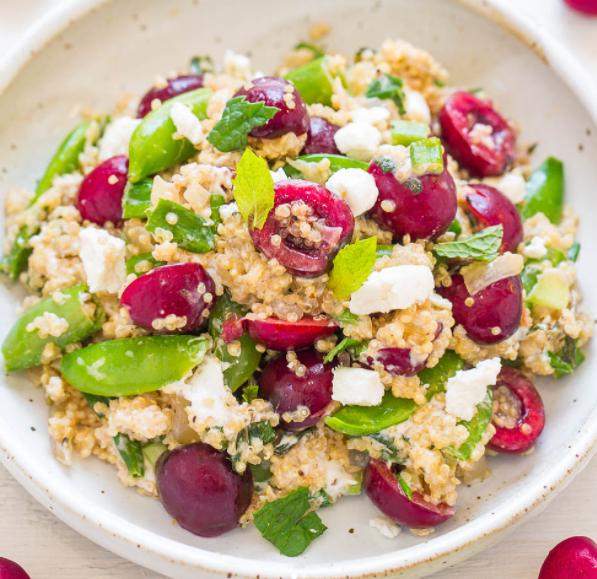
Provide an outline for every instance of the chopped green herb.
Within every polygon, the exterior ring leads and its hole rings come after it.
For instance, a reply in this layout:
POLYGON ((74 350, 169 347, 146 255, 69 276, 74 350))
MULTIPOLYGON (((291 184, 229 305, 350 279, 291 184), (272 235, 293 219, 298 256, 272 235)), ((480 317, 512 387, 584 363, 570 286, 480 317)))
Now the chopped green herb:
POLYGON ((381 168, 384 173, 388 173, 394 171, 396 167, 396 162, 390 157, 379 157, 373 161, 381 168))
POLYGON ((443 162, 443 150, 440 140, 436 137, 432 137, 414 142, 410 145, 410 157, 412 166, 415 173, 420 174, 429 173, 438 174, 442 173, 444 167, 443 162))
POLYGON ((423 188, 423 186, 420 180, 415 177, 412 177, 401 184, 405 186, 409 189, 415 194, 418 194, 422 192, 423 188))
POLYGON ((258 391, 259 387, 255 384, 256 385, 247 385, 243 390, 242 394, 242 398, 245 402, 250 403, 254 400, 258 398, 258 391))
POLYGON ((355 340, 351 338, 344 338, 341 342, 337 344, 335 348, 330 351, 324 358, 324 363, 328 363, 332 361, 338 354, 344 351, 351 346, 354 346, 360 344, 360 340, 355 340))
POLYGON ((199 76, 209 72, 212 73, 214 72, 214 66, 212 58, 209 56, 205 56, 197 55, 191 59, 189 67, 191 74, 199 76))
POLYGON ((483 261, 492 261, 497 256, 503 237, 503 227, 501 223, 500 225, 488 227, 479 232, 459 241, 441 243, 435 244, 433 250, 435 254, 441 257, 467 259, 475 259, 483 261))
POLYGON ((564 195, 564 171, 563 164, 560 160, 550 157, 535 170, 528 180, 526 186, 526 202, 520 210, 523 221, 531 217, 537 213, 541 212, 554 224, 558 224, 560 220, 562 212, 564 195))
POLYGON ((320 489, 317 493, 312 494, 310 497, 311 500, 314 500, 319 508, 325 508, 333 506, 333 504, 329 495, 324 489, 320 489))
POLYGON ((570 247, 568 250, 568 256, 571 261, 576 262, 579 256, 581 245, 579 242, 574 242, 570 247))
POLYGON ((350 310, 346 309, 342 313, 337 315, 333 314, 330 315, 333 319, 341 323, 347 324, 354 325, 358 323, 359 316, 350 312, 350 310))
POLYGON ((280 499, 271 502, 267 501, 263 507, 254 514, 254 523, 265 539, 269 541, 280 550, 281 554, 291 557, 296 556, 304 552, 311 542, 323 533, 327 528, 316 513, 312 511, 309 502, 309 487, 302 487, 280 499))
POLYGON ((83 396, 87 401, 96 415, 100 418, 105 418, 105 413, 97 412, 95 408, 95 404, 100 403, 104 404, 109 407, 110 402, 111 398, 104 396, 99 396, 91 394, 86 393, 82 393, 83 396))
POLYGON ((140 442, 132 439, 125 434, 119 433, 114 438, 115 445, 129 472, 133 477, 138 478, 143 477, 145 474, 143 450, 140 442))
POLYGON ((157 461, 162 454, 168 450, 168 447, 160 441, 153 441, 146 444, 142 447, 142 450, 144 457, 154 469, 156 465, 157 461))
POLYGON ((439 88, 442 88, 446 86, 444 82, 438 79, 434 79, 433 81, 435 86, 439 88))
POLYGON ((281 109, 267 106, 261 101, 254 103, 248 102, 245 96, 231 98, 226 104, 221 119, 208 134, 207 139, 215 148, 222 152, 228 152, 238 150, 246 147, 248 140, 248 135, 253 128, 261 126, 268 122, 281 109))
POLYGON ((585 357, 582 351, 577 346, 577 340, 575 340, 569 336, 566 336, 564 345, 560 351, 555 354, 551 352, 548 352, 551 367, 555 370, 554 375, 556 379, 566 375, 573 374, 575 369, 584 361, 585 357))
POLYGON ((537 142, 530 144, 527 149, 527 154, 531 155, 535 151, 539 144, 540 143, 537 142))
POLYGON ((391 139, 392 145, 398 145, 409 146, 414 142, 428 138, 430 133, 430 128, 428 124, 416 121, 398 120, 392 121, 391 139))
POLYGON ((143 274, 157 267, 165 265, 167 262, 156 260, 150 252, 130 257, 126 263, 126 269, 127 275, 134 274, 138 276, 143 274))
POLYGON ((479 87, 477 88, 470 89, 467 91, 471 94, 475 95, 480 93, 484 91, 485 90, 481 87, 479 87))
POLYGON ((262 462, 257 465, 250 464, 249 466, 253 476, 254 482, 259 483, 266 482, 272 477, 272 473, 270 469, 270 465, 269 462, 262 462))
POLYGON ((234 469, 237 470, 237 465, 241 460, 242 453, 239 449, 246 444, 252 444, 252 440, 257 439, 261 440, 264 445, 273 442, 278 436, 269 421, 253 422, 238 434, 236 441, 237 454, 231 457, 231 461, 234 469))
POLYGON ((411 487, 410 486, 399 473, 398 475, 397 473, 396 477, 401 488, 404 493, 407 497, 408 499, 412 501, 413 496, 411 487))
POLYGON ((234 197, 239 210, 246 224, 251 228, 261 229, 264 225, 271 210, 274 206, 274 182, 265 160, 257 156, 250 149, 246 149, 240 161, 236 167, 236 176, 234 180, 234 197))
POLYGON ((7 274, 11 281, 16 281, 20 273, 25 270, 28 264, 28 260, 34 249, 28 244, 32 235, 27 225, 23 225, 19 230, 11 248, 8 254, 2 256, 0 260, 0 271, 7 274))
POLYGON ((224 196, 217 194, 213 194, 210 199, 210 205, 211 213, 210 217, 213 222, 212 229, 213 233, 217 234, 218 225, 222 223, 222 219, 220 213, 220 209, 224 204, 224 196))
POLYGON ((357 63, 362 61, 362 56, 365 51, 369 51, 374 52, 372 48, 366 47, 361 47, 355 54, 354 58, 354 62, 357 63))
POLYGON ((386 73, 371 82, 367 87, 364 95, 369 98, 390 99, 395 103, 400 114, 405 114, 404 102, 406 98, 405 94, 403 90, 404 80, 386 73))
POLYGON ((147 178, 135 183, 127 182, 124 192, 122 202, 123 214, 123 218, 127 219, 132 218, 147 219, 146 211, 151 208, 151 194, 153 186, 153 178, 147 178))
POLYGON ((333 268, 329 276, 328 285, 337 299, 344 299, 349 297, 353 293, 359 289, 369 276, 377 258, 376 253, 377 241, 377 237, 373 237, 365 240, 358 240, 353 244, 347 246, 341 250, 333 260, 333 268))
POLYGON ((311 429, 307 429, 302 431, 294 433, 285 433, 274 447, 274 455, 284 455, 295 446, 305 436, 311 433, 311 429))
POLYGON ((455 234, 456 238, 462 233, 462 226, 458 220, 459 219, 455 219, 447 232, 451 232, 455 234))
POLYGON ((294 50, 306 49, 312 52, 314 58, 321 57, 325 55, 325 51, 316 45, 312 43, 306 41, 302 41, 294 46, 294 50))

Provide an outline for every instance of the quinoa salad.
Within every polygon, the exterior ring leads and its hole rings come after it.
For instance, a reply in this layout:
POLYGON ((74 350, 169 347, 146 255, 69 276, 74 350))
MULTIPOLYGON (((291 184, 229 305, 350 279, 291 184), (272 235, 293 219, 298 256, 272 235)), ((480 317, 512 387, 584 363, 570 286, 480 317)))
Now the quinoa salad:
POLYGON ((121 484, 160 501, 172 520, 197 536, 214 537, 251 524, 286 557, 299 555, 326 530, 324 509, 363 493, 380 512, 374 518, 354 523, 373 526, 391 540, 404 528, 424 537, 456 514, 459 486, 484 481, 499 454, 529 454, 548 424, 535 378, 572 375, 584 359, 582 350, 593 334, 594 320, 583 305, 574 267, 581 247, 575 240, 578 219, 564 199, 564 165, 553 157, 537 164, 531 146, 518 138, 518 128, 481 89, 450 86, 447 72, 432 55, 402 40, 385 40, 379 48, 361 48, 353 57, 324 51, 318 43, 327 28, 321 24, 313 29, 311 42, 299 42, 270 77, 253 69, 250 58, 227 50, 221 63, 200 55, 178 71, 156 78, 145 96, 124 95, 111 111, 82 110, 82 122, 65 137, 33 192, 16 186, 5 194, 7 226, 1 267, 7 280, 23 283, 29 293, 2 347, 6 371, 23 371, 43 390, 49 409, 49 434, 54 457, 67 468, 77 456, 110 462, 121 484))

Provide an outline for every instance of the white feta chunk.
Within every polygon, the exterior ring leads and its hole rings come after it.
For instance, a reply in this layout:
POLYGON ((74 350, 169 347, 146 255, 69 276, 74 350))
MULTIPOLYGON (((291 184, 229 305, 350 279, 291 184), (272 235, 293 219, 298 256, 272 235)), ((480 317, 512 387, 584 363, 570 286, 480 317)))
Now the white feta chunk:
POLYGON ((539 236, 534 236, 529 243, 525 246, 523 250, 523 254, 527 257, 536 259, 540 259, 544 257, 547 253, 547 249, 543 238, 539 236))
POLYGON ((99 145, 99 150, 98 161, 103 162, 115 156, 129 154, 129 146, 132 135, 141 122, 141 119, 134 119, 127 116, 123 116, 108 124, 99 145))
POLYGON ((288 178, 282 167, 281 167, 274 171, 270 171, 270 173, 273 179, 274 183, 274 184, 281 181, 288 179, 288 178))
POLYGON ((326 479, 325 490, 329 496, 333 498, 346 493, 349 489, 357 483, 353 476, 349 474, 339 462, 332 459, 326 459, 325 462, 321 463, 325 471, 326 479))
POLYGON ((424 97, 420 92, 407 90, 405 93, 406 99, 404 105, 406 113, 410 120, 412 120, 428 124, 431 124, 431 114, 430 109, 424 97))
POLYGON ((374 528, 380 531, 383 536, 387 538, 392 539, 398 536, 401 531, 401 527, 389 518, 385 516, 378 516, 370 519, 369 521, 369 525, 374 528))
POLYGON ((392 310, 407 308, 416 303, 421 303, 431 296, 434 289, 434 280, 431 270, 425 265, 400 265, 387 268, 380 271, 374 271, 360 288, 352 294, 349 306, 351 313, 358 315, 365 315, 379 312, 386 313, 392 310))
POLYGON ((79 232, 80 243, 80 255, 86 275, 89 289, 92 293, 103 291, 114 294, 118 292, 126 280, 125 243, 122 239, 109 235, 107 231, 91 227, 86 227, 79 232))
POLYGON ((237 204, 234 202, 220 206, 219 210, 221 218, 225 220, 229 219, 232 215, 239 212, 237 204))
POLYGON ((381 403, 385 390, 379 374, 375 371, 362 368, 342 367, 338 367, 334 370, 333 377, 333 388, 332 399, 339 402, 344 405, 376 406, 381 403))
POLYGON ((479 362, 476 367, 469 370, 461 370, 448 380, 446 387, 446 411, 461 420, 468 421, 472 419, 476 411, 477 405, 483 401, 487 394, 487 388, 496 384, 498 375, 501 369, 501 361, 498 356, 491 359, 479 362))
POLYGON ((178 134, 187 139, 194 145, 200 144, 205 138, 202 125, 198 117, 184 104, 180 102, 176 102, 172 107, 170 111, 170 116, 176 128, 178 134))
POLYGON ((384 121, 389 118, 390 114, 387 108, 380 106, 377 106, 369 108, 361 107, 351 111, 352 122, 362 122, 371 124, 375 124, 384 121))
POLYGON ((520 203, 525 199, 526 189, 526 182, 523 176, 517 173, 510 172, 502 177, 497 184, 497 188, 513 203, 516 204, 520 203))
POLYGON ((245 55, 236 53, 229 49, 225 51, 223 60, 224 64, 224 71, 225 73, 243 80, 248 80, 254 77, 253 76, 250 58, 245 55))
POLYGON ((374 155, 376 150, 382 142, 382 133, 370 123, 362 122, 352 122, 341 128, 334 134, 334 141, 340 152, 351 158, 366 162, 370 162, 374 155))
POLYGON ((374 206, 378 196, 378 191, 374 177, 366 171, 356 168, 350 168, 346 169, 340 169, 331 176, 326 183, 326 188, 344 199, 351 209, 354 216, 358 216, 366 212, 374 206))

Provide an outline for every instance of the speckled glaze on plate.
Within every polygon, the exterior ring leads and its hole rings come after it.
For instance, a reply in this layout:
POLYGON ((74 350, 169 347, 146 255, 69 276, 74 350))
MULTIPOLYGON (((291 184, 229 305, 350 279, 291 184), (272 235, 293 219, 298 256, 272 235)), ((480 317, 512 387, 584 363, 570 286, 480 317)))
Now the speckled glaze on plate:
MULTIPOLYGON (((54 149, 73 124, 78 105, 109 109, 122 92, 144 93, 157 73, 166 74, 196 53, 211 53, 218 61, 226 48, 251 53, 257 69, 272 70, 285 50, 306 35, 311 24, 324 20, 334 26, 326 44, 349 55, 362 46, 377 46, 386 37, 402 37, 432 52, 452 72, 452 83, 485 88, 507 114, 522 123, 522 139, 539 143, 534 158, 538 164, 550 153, 566 161, 567 195, 583 219, 579 237, 583 245, 579 268, 580 281, 591 310, 597 312, 597 278, 590 259, 597 251, 597 238, 591 228, 597 219, 593 190, 594 161, 597 157, 597 91, 579 67, 556 42, 495 0, 385 0, 291 1, 253 0, 249 5, 239 0, 82 0, 66 2, 36 25, 0 64, 0 185, 2 196, 9 185, 33 185, 54 149)), ((79 460, 68 470, 53 460, 46 431, 47 411, 41 390, 34 389, 23 375, 7 377, 0 389, 0 460, 35 498, 83 535, 130 560, 177 579, 229 576, 270 578, 423 577, 491 546, 533 513, 539 512, 587 463, 597 440, 597 364, 591 351, 586 362, 573 378, 540 383, 547 410, 547 426, 539 445, 530 456, 489 458, 493 476, 482 484, 461 489, 455 518, 428 538, 420 539, 405 532, 392 541, 384 538, 367 523, 377 512, 365 497, 347 497, 321 515, 329 530, 298 559, 284 559, 253 528, 235 531, 217 539, 200 539, 175 526, 159 504, 120 486, 110 467, 93 459, 79 460)), ((0 285, 0 334, 4 336, 16 318, 17 290, 0 285)))

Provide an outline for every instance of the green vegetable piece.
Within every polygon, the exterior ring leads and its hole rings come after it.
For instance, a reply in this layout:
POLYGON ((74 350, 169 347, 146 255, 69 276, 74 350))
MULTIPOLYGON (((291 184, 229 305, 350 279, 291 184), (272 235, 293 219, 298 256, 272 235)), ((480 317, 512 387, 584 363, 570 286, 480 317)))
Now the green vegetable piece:
POLYGON ((541 268, 537 260, 529 260, 521 273, 521 279, 527 298, 536 284, 539 276, 542 272, 541 268))
POLYGON ((462 232, 463 231, 462 226, 458 220, 459 219, 455 219, 450 227, 448 231, 454 233, 457 239, 459 237, 462 232))
POLYGON ((452 350, 447 350, 437 364, 432 368, 425 368, 418 374, 421 384, 429 384, 426 395, 428 402, 437 394, 444 391, 449 378, 453 377, 457 372, 463 369, 464 362, 461 357, 452 350))
POLYGON ((249 464, 249 466, 253 476, 254 482, 257 483, 267 482, 272 476, 269 463, 262 462, 257 465, 249 464))
POLYGON ((190 210, 172 201, 161 198, 157 206, 150 216, 145 228, 160 238, 161 230, 172 234, 171 240, 177 243, 179 247, 193 253, 206 253, 215 249, 215 241, 213 231, 205 222, 202 217, 190 210))
POLYGON ((556 379, 560 378, 563 376, 573 374, 575 369, 586 359, 583 353, 577 346, 577 340, 575 340, 569 336, 566 336, 564 344, 561 350, 555 354, 551 352, 548 352, 551 367, 555 370, 554 375, 556 379))
POLYGON ((251 384, 253 385, 248 385, 243 389, 242 396, 242 400, 250 404, 253 400, 257 399, 259 394, 258 391, 259 388, 257 384, 251 384))
POLYGON ((295 446, 305 436, 311 433, 311 429, 309 428, 302 431, 293 433, 289 432, 284 433, 283 435, 277 443, 274 448, 274 455, 284 455, 295 446))
POLYGON ((60 351, 69 345, 83 340, 100 329, 104 321, 104 313, 100 306, 92 300, 88 303, 96 305, 95 311, 90 314, 90 307, 85 305, 84 300, 90 295, 86 286, 78 285, 61 292, 65 299, 55 301, 52 296, 47 297, 24 313, 15 324, 6 337, 2 346, 2 350, 5 360, 5 370, 10 371, 15 371, 35 366, 41 363, 43 349, 48 343, 53 342, 60 351), (37 327, 28 332, 27 326, 33 323, 37 317, 43 317, 45 313, 52 314, 68 322, 68 326, 62 334, 56 337, 50 335, 41 339, 37 327))
MULTIPOLYGON (((332 174, 341 169, 352 168, 358 168, 366 171, 368 168, 368 164, 363 162, 340 155, 326 154, 312 154, 298 157, 293 161, 296 162, 296 161, 317 164, 322 160, 327 159, 330 161, 330 165, 329 169, 332 174)), ((288 178, 299 179, 304 179, 305 177, 301 171, 293 166, 289 163, 288 163, 282 167, 288 178)))
POLYGON ((376 250, 376 254, 377 258, 379 258, 385 256, 392 256, 394 247, 394 245, 378 245, 376 250))
POLYGON ((241 352, 239 356, 233 356, 229 354, 227 346, 221 338, 223 322, 232 314, 236 314, 241 318, 248 312, 245 308, 233 301, 227 292, 218 297, 217 303, 209 319, 209 333, 214 343, 214 355, 223 363, 228 365, 223 372, 226 384, 233 392, 246 383, 257 369, 262 355, 256 348, 256 344, 245 330, 240 340, 241 352))
POLYGON ((355 484, 350 486, 346 491, 346 495, 358 495, 361 493, 362 487, 362 474, 363 473, 359 472, 354 475, 355 480, 356 480, 355 484))
POLYGON ((153 441, 148 443, 143 446, 142 451, 144 457, 154 469, 156 465, 157 461, 162 454, 168 450, 168 447, 160 441, 153 441))
POLYGON ((568 257, 571 261, 576 262, 579 256, 581 245, 579 242, 574 242, 570 247, 568 250, 568 257))
POLYGON ((90 394, 86 393, 82 393, 83 396, 87 401, 96 415, 100 418, 104 418, 106 414, 99 412, 95 409, 95 406, 98 402, 104 404, 109 407, 111 398, 103 396, 97 396, 90 394))
POLYGON ((402 79, 386 73, 371 82, 366 89, 365 96, 369 98, 390 99, 395 103, 400 114, 405 114, 404 102, 406 98, 404 91, 402 90, 404 83, 402 79))
POLYGON ((310 510, 308 487, 302 487, 282 498, 272 502, 266 501, 265 505, 254 514, 254 523, 265 539, 278 548, 283 555, 293 557, 302 554, 310 543, 319 536, 327 529, 316 512, 310 510))
POLYGON ((324 362, 327 363, 331 362, 334 358, 336 356, 340 353, 352 346, 360 345, 358 344, 362 343, 358 340, 356 340, 349 338, 344 338, 341 342, 337 344, 335 348, 330 351, 324 358, 324 362))
MULTIPOLYGON (((269 421, 253 422, 238 434, 236 441, 236 448, 241 449, 245 444, 253 445, 253 440, 258 439, 265 445, 274 441, 277 437, 276 433, 269 421)), ((234 469, 238 472, 243 472, 245 470, 239 471, 236 467, 241 460, 242 452, 240 449, 239 452, 231 457, 231 461, 234 469)))
POLYGON ((400 486, 402 490, 409 500, 412 500, 413 495, 412 490, 409 484, 404 480, 400 474, 397 474, 396 477, 400 486))
POLYGON ((550 156, 531 176, 527 182, 526 191, 526 204, 521 208, 520 212, 523 220, 528 219, 540 211, 554 224, 558 224, 560 220, 562 211, 564 195, 564 172, 563 165, 561 161, 550 156))
POLYGON ((413 121, 399 120, 392 121, 391 139, 392 145, 402 145, 406 147, 417 141, 429 138, 430 133, 430 127, 425 123, 413 121))
POLYGON ((336 256, 333 261, 333 267, 329 275, 328 286, 333 292, 336 299, 345 299, 360 288, 370 275, 376 260, 377 236, 363 240, 358 240, 354 243, 343 248, 336 256))
POLYGON ((315 501, 316 507, 314 508, 327 508, 333 506, 333 504, 329 495, 324 489, 320 489, 319 491, 310 495, 310 500, 315 501))
POLYGON ((126 269, 127 275, 134 274, 139 276, 157 267, 165 265, 168 262, 159 261, 154 258, 151 252, 147 253, 141 254, 133 256, 126 261, 126 269))
POLYGON ((119 433, 114 438, 115 444, 129 472, 133 477, 138 478, 143 477, 145 474, 143 449, 141 444, 139 441, 133 440, 125 434, 119 433))
POLYGON ((122 201, 123 213, 123 218, 127 219, 132 218, 147 219, 147 215, 146 211, 151 208, 151 194, 153 186, 153 179, 149 178, 135 183, 128 182, 125 188, 122 201))
POLYGON ((286 79, 292 82, 302 96, 304 102, 308 105, 316 103, 320 103, 327 106, 331 106, 332 102, 334 75, 329 71, 329 57, 324 55, 311 61, 288 72, 285 76, 286 79))
POLYGON ((346 309, 342 313, 337 315, 333 314, 330 314, 330 317, 342 324, 347 324, 354 325, 358 323, 359 316, 350 312, 350 310, 346 309))
POLYGON ((479 232, 459 241, 439 243, 435 244, 433 250, 436 255, 447 258, 474 259, 484 261, 492 261, 497 256, 503 237, 503 224, 498 224, 500 225, 487 227, 479 232))
POLYGON ((410 158, 414 173, 421 174, 427 173, 440 174, 443 170, 443 152, 440 140, 436 136, 419 141, 413 142, 410 146, 410 158))
POLYGON ((37 228, 34 233, 31 233, 28 226, 24 225, 19 230, 9 253, 3 256, 0 261, 0 270, 8 275, 11 281, 16 281, 20 273, 27 267, 29 257, 34 249, 29 246, 29 241, 32 236, 38 232, 37 228))
POLYGON ((536 283, 527 298, 531 304, 542 306, 558 310, 562 310, 567 306, 570 300, 570 291, 567 284, 557 271, 549 270, 540 274, 537 279, 536 283))
POLYGON ((85 121, 76 127, 66 138, 62 143, 51 160, 43 176, 37 186, 35 195, 31 203, 32 206, 39 198, 42 194, 52 187, 53 179, 58 176, 72 173, 79 168, 79 156, 84 150, 87 138, 86 135, 93 121, 85 121))
POLYGON ((488 397, 477 406, 477 411, 470 421, 460 421, 459 424, 465 426, 469 433, 468 439, 457 448, 450 446, 446 447, 442 451, 447 458, 458 461, 469 461, 472 452, 481 439, 491 419, 493 406, 492 405, 492 390, 488 387, 488 397))
POLYGON ((201 120, 207 119, 207 106, 213 90, 206 88, 201 88, 180 95, 166 101, 157 109, 148 114, 134 132, 132 136, 129 148, 129 180, 135 183, 148 176, 165 170, 188 160, 197 153, 195 146, 187 138, 177 139, 173 138, 177 130, 170 116, 171 109, 177 103, 182 103, 190 107, 191 111, 201 120))
POLYGON ((196 55, 190 60, 189 70, 191 74, 199 76, 209 72, 213 73, 215 69, 214 68, 213 59, 209 56, 196 55))
POLYGON ((275 195, 273 178, 265 160, 257 156, 250 149, 246 149, 240 161, 236 167, 236 175, 233 181, 234 191, 234 196, 238 209, 249 228, 262 229, 270 212, 274 206, 275 195))
POLYGON ((305 49, 311 51, 313 55, 313 58, 317 58, 321 57, 325 55, 325 51, 318 46, 312 43, 306 41, 302 41, 294 46, 293 50, 298 50, 305 49))
POLYGON ((246 95, 231 98, 226 104, 221 119, 213 128, 206 139, 219 151, 226 152, 238 150, 247 146, 248 136, 252 129, 264 125, 281 110, 276 107, 266 106, 262 100, 254 103, 246 100, 246 95))
POLYGON ((210 344, 207 339, 189 335, 155 335, 115 340, 94 344, 65 355, 61 361, 60 370, 67 382, 82 392, 103 396, 114 397, 136 395, 148 392, 156 391, 169 384, 183 379, 194 367, 201 363, 210 344))
POLYGON ((215 223, 212 226, 212 230, 215 236, 217 233, 218 226, 222 223, 222 219, 220 213, 220 208, 225 204, 223 195, 215 194, 210 197, 211 220, 215 223))

